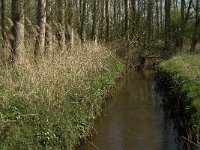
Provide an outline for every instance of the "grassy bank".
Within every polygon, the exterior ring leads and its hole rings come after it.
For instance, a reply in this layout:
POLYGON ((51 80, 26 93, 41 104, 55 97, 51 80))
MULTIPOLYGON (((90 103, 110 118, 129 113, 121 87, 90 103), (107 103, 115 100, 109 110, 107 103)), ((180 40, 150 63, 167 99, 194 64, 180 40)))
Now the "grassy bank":
MULTIPOLYGON (((159 72, 159 79, 162 83, 161 84, 165 85, 164 82, 169 82, 171 90, 181 96, 182 103, 184 103, 184 110, 187 114, 188 115, 189 113, 190 118, 187 123, 193 128, 194 126, 196 131, 192 131, 196 134, 195 136, 199 134, 200 120, 200 60, 200 55, 188 55, 184 56, 178 56, 171 59, 160 64, 158 68, 159 72)), ((199 141, 199 136, 197 140, 196 138, 195 140, 199 141)))
POLYGON ((87 136, 91 127, 91 123, 94 119, 101 108, 103 101, 103 97, 109 88, 114 85, 116 80, 123 68, 122 64, 111 51, 111 50, 101 46, 85 46, 87 47, 77 48, 60 55, 53 54, 54 56, 42 58, 37 65, 28 60, 23 64, 16 66, 1 67, 0 74, 0 149, 21 149, 19 150, 28 149, 73 149, 76 144, 78 143, 80 138, 87 136))

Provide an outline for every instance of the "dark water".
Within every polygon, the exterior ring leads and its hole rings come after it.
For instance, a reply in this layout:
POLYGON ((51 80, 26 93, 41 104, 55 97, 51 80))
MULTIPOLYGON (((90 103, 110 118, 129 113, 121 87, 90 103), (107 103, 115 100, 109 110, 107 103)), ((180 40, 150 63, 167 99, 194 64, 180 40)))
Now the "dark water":
POLYGON ((161 106, 161 99, 154 89, 154 81, 152 80, 154 73, 150 71, 144 71, 142 72, 134 72, 130 73, 121 79, 117 86, 116 90, 112 99, 110 99, 108 103, 102 116, 96 122, 94 128, 96 129, 97 133, 92 139, 88 140, 84 143, 77 149, 86 150, 151 150, 178 150, 177 141, 177 133, 174 127, 173 123, 165 114, 161 106))

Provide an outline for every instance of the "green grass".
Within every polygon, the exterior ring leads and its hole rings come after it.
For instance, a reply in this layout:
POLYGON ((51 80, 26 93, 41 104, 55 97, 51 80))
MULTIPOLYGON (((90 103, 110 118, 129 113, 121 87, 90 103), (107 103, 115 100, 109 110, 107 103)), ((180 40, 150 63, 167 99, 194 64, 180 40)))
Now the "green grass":
MULTIPOLYGON (((116 78, 118 78, 119 75, 123 68, 122 64, 118 62, 113 63, 115 64, 110 64, 109 70, 105 70, 100 73, 96 76, 93 78, 91 75, 91 79, 88 83, 91 87, 86 91, 85 96, 85 102, 73 102, 70 104, 71 110, 71 114, 69 120, 69 124, 71 125, 70 129, 69 138, 73 140, 72 141, 76 142, 79 140, 76 138, 84 137, 88 135, 90 129, 90 125, 92 125, 90 121, 94 119, 101 109, 102 104, 104 101, 104 95, 107 93, 108 89, 114 86, 116 78), (91 101, 87 101, 87 99, 89 100, 91 101)), ((72 142, 71 146, 73 147, 74 144, 72 142)))
POLYGON ((174 82, 176 86, 180 87, 180 92, 185 93, 187 99, 191 101, 191 108, 195 108, 197 112, 194 115, 194 120, 197 125, 200 126, 200 60, 200 55, 187 55, 185 56, 178 56, 171 59, 160 64, 159 66, 159 70, 162 72, 167 74, 171 76, 172 80, 172 82, 174 82))
POLYGON ((200 126, 200 55, 186 55, 184 56, 177 56, 167 61, 161 63, 158 67, 160 73, 162 74, 170 77, 172 84, 176 87, 174 88, 179 90, 177 91, 183 94, 184 94, 185 98, 189 105, 190 106, 187 106, 186 110, 191 116, 190 124, 195 125, 199 128, 200 126))
POLYGON ((101 47, 87 47, 80 49, 74 49, 69 55, 68 53, 52 57, 54 59, 45 58, 36 66, 28 62, 25 63, 18 66, 8 66, 0 68, 0 150, 15 150, 62 149, 72 150, 76 144, 77 145, 81 138, 86 137, 90 132, 93 120, 101 110, 102 103, 104 102, 104 95, 108 92, 109 88, 115 84, 115 81, 123 69, 123 65, 114 55, 110 50, 100 46, 101 47))

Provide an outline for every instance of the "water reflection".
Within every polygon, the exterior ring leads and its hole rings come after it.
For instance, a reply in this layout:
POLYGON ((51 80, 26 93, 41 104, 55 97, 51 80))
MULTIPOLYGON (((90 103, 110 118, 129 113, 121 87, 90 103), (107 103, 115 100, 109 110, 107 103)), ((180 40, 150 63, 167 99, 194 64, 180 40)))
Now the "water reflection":
POLYGON ((160 106, 161 99, 154 89, 154 85, 153 80, 150 79, 153 77, 153 72, 145 71, 147 72, 137 72, 131 73, 127 75, 118 83, 118 87, 113 97, 108 104, 106 108, 103 116, 98 119, 95 125, 97 132, 92 141, 85 143, 87 144, 82 145, 80 149, 85 150, 94 150, 98 149, 103 150, 177 150, 177 137, 175 129, 173 127, 173 123, 167 117, 160 106))

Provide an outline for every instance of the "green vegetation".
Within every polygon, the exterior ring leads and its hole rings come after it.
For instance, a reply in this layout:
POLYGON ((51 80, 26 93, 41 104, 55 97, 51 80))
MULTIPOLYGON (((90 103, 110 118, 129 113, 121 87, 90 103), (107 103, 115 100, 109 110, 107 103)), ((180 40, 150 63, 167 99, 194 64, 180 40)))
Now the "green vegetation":
POLYGON ((73 149, 80 139, 88 135, 92 126, 92 122, 95 118, 97 114, 101 109, 102 104, 104 101, 103 97, 107 92, 110 87, 114 85, 116 80, 123 68, 122 64, 114 55, 110 50, 100 46, 98 47, 87 46, 79 50, 78 48, 69 54, 68 53, 53 57, 55 59, 47 59, 43 60, 36 66, 28 62, 17 66, 2 67, 0 71, 0 148, 8 150, 13 149, 19 150, 28 149, 73 149))
POLYGON ((166 77, 170 79, 174 88, 174 90, 179 90, 176 92, 179 92, 183 94, 187 104, 189 105, 184 109, 188 112, 187 113, 191 115, 191 118, 188 123, 192 124, 193 126, 195 125, 198 129, 200 126, 200 76, 200 55, 187 55, 183 56, 177 56, 171 59, 160 64, 158 68, 159 68, 159 72, 161 73, 161 79, 163 76, 166 80, 166 77))
MULTIPOLYGON (((72 149, 77 143, 80 138, 84 138, 89 132, 90 128, 90 124, 100 110, 103 102, 102 98, 122 70, 123 66, 115 56, 116 55, 121 58, 126 65, 126 70, 134 68, 139 69, 152 68, 159 63, 161 58, 169 58, 174 55, 188 53, 194 54, 200 51, 199 41, 200 39, 200 0, 173 0, 101 0, 0 0, 0 118, 0 148, 5 149, 72 149)), ((171 75, 175 83, 180 86, 183 93, 187 93, 187 97, 192 103, 188 110, 197 112, 193 115, 193 120, 198 126, 200 125, 199 80, 199 70, 198 61, 199 56, 184 56, 182 57, 176 57, 160 65, 160 70, 171 75)))

